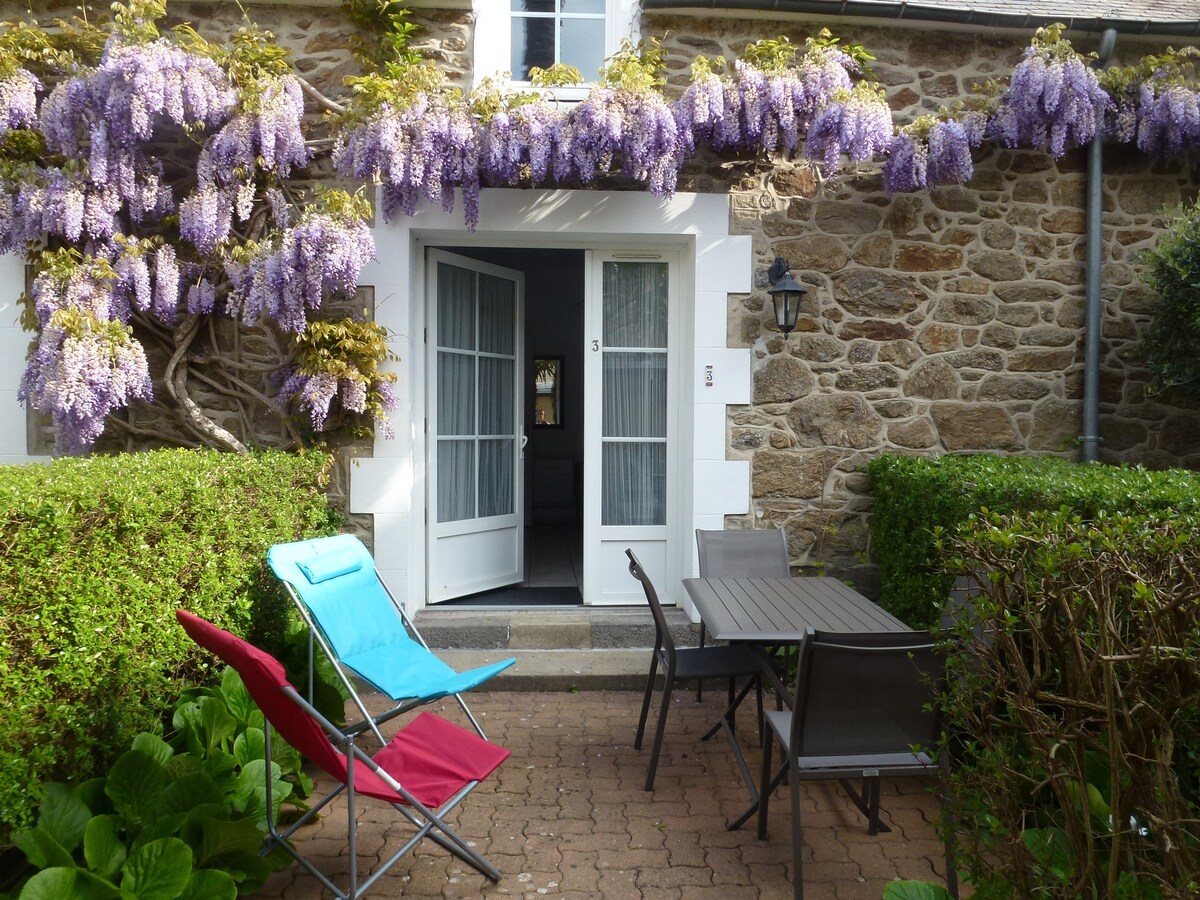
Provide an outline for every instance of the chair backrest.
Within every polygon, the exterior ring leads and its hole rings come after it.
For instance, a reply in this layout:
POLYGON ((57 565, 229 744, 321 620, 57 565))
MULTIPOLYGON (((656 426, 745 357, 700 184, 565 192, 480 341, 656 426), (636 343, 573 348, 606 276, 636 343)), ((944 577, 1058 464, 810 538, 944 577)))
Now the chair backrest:
POLYGON ((630 574, 641 583, 655 622, 656 632, 656 651, 660 646, 664 649, 669 659, 673 660, 676 652, 675 645, 656 591, 650 579, 632 549, 627 548, 625 552, 630 561, 629 568, 630 574))
POLYGON ((346 758, 332 743, 324 730, 311 715, 284 692, 284 687, 291 687, 283 667, 273 656, 207 621, 184 610, 177 610, 177 619, 191 638, 237 671, 251 696, 268 720, 285 740, 305 757, 344 783, 347 777, 346 758))
POLYGON ((333 536, 273 545, 268 552, 267 560, 274 573, 291 588, 293 593, 307 608, 339 658, 349 658, 368 650, 412 641, 397 607, 380 580, 370 553, 357 537, 346 533, 333 536))
POLYGON ((944 679, 943 663, 928 632, 849 634, 810 631, 802 642, 799 655, 791 745, 800 756, 832 756, 903 752, 918 744, 931 754, 939 736, 939 722, 933 703, 944 679))
POLYGON ((696 530, 700 577, 788 577, 790 574, 786 536, 782 527, 773 529, 723 530, 696 530))

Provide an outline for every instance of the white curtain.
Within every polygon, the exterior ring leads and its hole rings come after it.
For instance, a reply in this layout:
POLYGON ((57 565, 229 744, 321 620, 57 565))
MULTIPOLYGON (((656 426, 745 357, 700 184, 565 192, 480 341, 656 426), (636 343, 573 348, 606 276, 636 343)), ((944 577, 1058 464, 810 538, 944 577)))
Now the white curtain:
POLYGON ((604 262, 603 273, 604 342, 603 387, 602 524, 607 525, 665 525, 666 493, 667 348, 667 263, 652 262, 604 262))
POLYGON ((515 309, 515 286, 507 280, 439 263, 437 285, 437 381, 437 501, 439 522, 511 514, 515 509, 515 434, 514 379, 516 371, 514 319, 515 309))
POLYGON ((480 333, 480 412, 479 517, 512 514, 515 509, 515 399, 514 395, 516 367, 514 319, 515 313, 515 286, 511 281, 486 274, 479 274, 480 333))

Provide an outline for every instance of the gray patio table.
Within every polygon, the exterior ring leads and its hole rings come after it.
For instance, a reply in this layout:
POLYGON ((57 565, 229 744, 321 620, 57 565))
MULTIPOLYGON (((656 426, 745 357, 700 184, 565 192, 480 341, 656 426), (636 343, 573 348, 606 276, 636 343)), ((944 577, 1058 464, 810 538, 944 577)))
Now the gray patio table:
MULTIPOLYGON (((753 577, 721 578, 684 578, 683 584, 705 624, 707 632, 711 639, 755 644, 762 648, 801 644, 806 628, 844 633, 899 632, 912 631, 910 627, 837 578, 821 577, 757 578, 753 577)), ((773 680, 778 693, 790 705, 791 695, 788 687, 776 673, 773 680)))
MULTIPOLYGON (((834 577, 740 578, 690 578, 682 580, 685 589, 695 605, 711 639, 754 644, 766 652, 767 648, 800 644, 807 629, 848 633, 907 632, 913 629, 834 577)), ((757 809, 760 798, 744 763, 741 768, 752 798, 752 806, 728 827, 738 829, 757 809)), ((773 664, 767 667, 778 695, 791 707, 793 701, 791 691, 773 664)))
POLYGON ((742 578, 687 578, 682 582, 713 639, 769 645, 800 644, 806 629, 851 633, 876 632, 905 632, 913 629, 837 578, 830 577, 742 578))

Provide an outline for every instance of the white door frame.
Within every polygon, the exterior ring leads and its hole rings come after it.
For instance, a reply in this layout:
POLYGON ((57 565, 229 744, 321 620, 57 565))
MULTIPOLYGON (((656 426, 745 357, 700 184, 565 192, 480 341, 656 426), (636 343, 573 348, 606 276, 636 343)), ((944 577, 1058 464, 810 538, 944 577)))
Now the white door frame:
POLYGON ((665 574, 652 573, 665 601, 679 601, 694 616, 678 578, 697 571, 694 528, 722 528, 725 515, 744 515, 749 511, 750 459, 727 459, 726 406, 750 402, 750 348, 728 348, 726 333, 730 296, 751 291, 751 237, 730 234, 729 198, 721 195, 678 194, 665 201, 640 192, 486 190, 481 195, 479 227, 472 234, 463 227, 461 210, 422 209, 414 216, 375 225, 378 258, 363 274, 362 282, 374 286, 375 320, 390 331, 389 348, 398 356, 397 407, 391 415, 395 439, 375 438, 373 457, 356 460, 351 474, 350 511, 374 516, 374 546, 378 568, 410 612, 425 606, 425 396, 424 383, 425 273, 424 252, 427 247, 514 247, 594 250, 626 248, 646 243, 678 249, 680 260, 680 385, 678 458, 682 463, 678 521, 672 523, 665 574))

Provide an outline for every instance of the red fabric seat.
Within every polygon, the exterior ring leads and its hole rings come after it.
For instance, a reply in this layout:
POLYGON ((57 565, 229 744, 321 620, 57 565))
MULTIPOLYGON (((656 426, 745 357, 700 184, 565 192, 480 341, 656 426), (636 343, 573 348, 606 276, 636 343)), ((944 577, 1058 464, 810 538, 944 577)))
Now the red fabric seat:
MULTIPOLYGON (((500 873, 443 822, 440 816, 463 800, 473 787, 490 776, 510 754, 506 750, 432 713, 423 712, 402 728, 372 757, 354 744, 354 738, 326 721, 291 685, 281 664, 268 653, 184 610, 177 611, 177 619, 192 639, 234 668, 272 727, 304 756, 337 780, 338 786, 284 833, 276 832, 275 823, 268 817, 269 839, 280 843, 339 898, 355 898, 427 834, 496 881, 500 873), (340 890, 288 842, 288 838, 326 804, 348 787, 351 881, 349 893, 340 890), (359 886, 356 877, 354 796, 367 796, 412 810, 404 815, 418 830, 415 836, 359 886), (342 746, 348 747, 354 761, 351 769, 342 746)), ((268 799, 272 777, 268 768, 268 799)))

